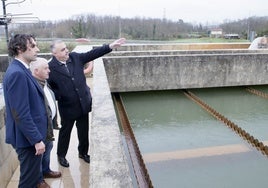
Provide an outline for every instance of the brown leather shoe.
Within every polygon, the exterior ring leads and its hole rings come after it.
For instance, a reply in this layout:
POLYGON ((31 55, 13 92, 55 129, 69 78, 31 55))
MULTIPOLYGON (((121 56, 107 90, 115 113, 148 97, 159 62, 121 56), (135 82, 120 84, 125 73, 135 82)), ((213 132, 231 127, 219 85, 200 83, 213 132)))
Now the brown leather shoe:
POLYGON ((38 184, 37 183, 37 188, 50 188, 50 187, 43 179, 43 181, 38 184))
POLYGON ((43 175, 45 179, 46 178, 57 178, 61 177, 61 172, 51 171, 43 175))

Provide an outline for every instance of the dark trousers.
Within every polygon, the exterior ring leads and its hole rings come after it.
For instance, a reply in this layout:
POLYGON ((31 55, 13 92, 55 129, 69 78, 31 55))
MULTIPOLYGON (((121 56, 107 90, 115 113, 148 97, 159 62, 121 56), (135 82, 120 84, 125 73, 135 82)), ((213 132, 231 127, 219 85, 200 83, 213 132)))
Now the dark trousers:
POLYGON ((38 183, 40 183, 42 179, 41 168, 42 167, 41 163, 42 159, 42 155, 35 155, 36 152, 35 147, 29 147, 27 148, 22 148, 16 149, 17 155, 18 153, 18 157, 20 164, 20 173, 19 188, 36 188, 38 183))
POLYGON ((75 122, 76 122, 77 131, 78 139, 78 150, 79 154, 88 154, 89 144, 89 121, 88 114, 87 114, 75 119, 69 119, 61 118, 61 128, 59 132, 58 142, 57 149, 57 155, 61 157, 65 157, 67 153, 69 146, 70 138, 72 129, 75 122))
POLYGON ((45 174, 50 172, 51 171, 50 166, 50 157, 51 151, 53 147, 53 141, 45 141, 45 151, 43 155, 42 162, 42 174, 45 174))

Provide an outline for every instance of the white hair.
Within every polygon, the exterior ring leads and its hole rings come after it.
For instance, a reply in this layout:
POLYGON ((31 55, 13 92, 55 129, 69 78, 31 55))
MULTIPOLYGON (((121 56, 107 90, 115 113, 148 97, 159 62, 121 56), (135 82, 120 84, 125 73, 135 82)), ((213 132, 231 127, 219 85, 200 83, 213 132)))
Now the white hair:
POLYGON ((53 41, 52 42, 50 46, 50 49, 52 53, 55 51, 55 46, 60 43, 63 43, 63 41, 59 39, 57 39, 53 41))
POLYGON ((48 64, 48 60, 44 58, 38 57, 37 56, 36 60, 31 62, 30 65, 30 69, 33 74, 34 72, 34 70, 39 69, 42 65, 47 64, 48 64))

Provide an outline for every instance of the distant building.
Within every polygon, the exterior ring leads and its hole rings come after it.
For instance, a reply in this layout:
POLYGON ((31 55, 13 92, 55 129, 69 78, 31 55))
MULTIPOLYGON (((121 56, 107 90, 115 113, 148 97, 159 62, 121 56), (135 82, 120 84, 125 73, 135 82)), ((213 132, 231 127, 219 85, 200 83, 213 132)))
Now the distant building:
POLYGON ((226 39, 240 39, 240 38, 239 34, 225 34, 224 37, 226 39))
POLYGON ((211 29, 209 33, 210 33, 210 37, 217 38, 218 38, 222 37, 223 33, 223 32, 221 28, 213 28, 215 29, 211 29))

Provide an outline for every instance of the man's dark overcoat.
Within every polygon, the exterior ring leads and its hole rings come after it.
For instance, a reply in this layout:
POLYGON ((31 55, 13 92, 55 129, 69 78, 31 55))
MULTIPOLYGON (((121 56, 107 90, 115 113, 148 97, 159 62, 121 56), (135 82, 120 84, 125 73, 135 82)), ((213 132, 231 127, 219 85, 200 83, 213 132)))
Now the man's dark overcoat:
POLYGON ((103 46, 95 48, 85 53, 70 52, 69 57, 70 58, 66 61, 66 65, 60 62, 53 56, 49 64, 50 72, 48 81, 55 95, 58 102, 58 106, 61 117, 67 119, 75 119, 90 112, 91 111, 92 99, 90 89, 86 83, 86 79, 83 71, 84 69, 84 65, 89 62, 108 53, 112 51, 109 47, 109 45, 103 45, 103 46))

